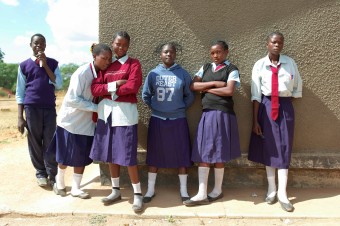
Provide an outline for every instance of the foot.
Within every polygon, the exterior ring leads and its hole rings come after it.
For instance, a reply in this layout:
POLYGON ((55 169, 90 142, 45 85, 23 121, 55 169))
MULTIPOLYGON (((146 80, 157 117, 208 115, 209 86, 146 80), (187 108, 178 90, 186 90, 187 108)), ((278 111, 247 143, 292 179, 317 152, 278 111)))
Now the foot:
POLYGON ((267 204, 271 205, 276 203, 277 201, 277 196, 276 195, 271 197, 270 196, 266 196, 265 201, 267 204))
POLYGON ((37 178, 37 180, 38 186, 43 187, 49 186, 48 185, 48 183, 47 178, 41 177, 42 178, 37 178))
POLYGON ((183 202, 184 205, 189 206, 204 205, 210 204, 209 203, 209 201, 206 197, 206 199, 194 201, 194 200, 189 199, 183 202))
POLYGON ((207 197, 210 203, 211 202, 215 201, 222 198, 223 198, 224 194, 223 196, 223 193, 221 193, 215 197, 210 196, 208 195, 207 197))
POLYGON ((182 203, 185 201, 189 200, 191 198, 188 196, 181 196, 182 203))
POLYGON ((143 211, 143 196, 140 194, 134 194, 134 200, 132 208, 135 213, 139 213, 143 211))
POLYGON ((103 204, 104 203, 106 205, 112 204, 113 203, 119 200, 121 200, 121 195, 120 190, 116 189, 112 189, 112 193, 108 196, 104 198, 101 200, 103 204))
POLYGON ((57 195, 59 195, 63 197, 66 196, 66 188, 62 189, 58 189, 57 186, 56 182, 55 184, 54 182, 53 189, 54 193, 57 195))
POLYGON ((151 195, 153 196, 144 196, 143 199, 143 203, 147 203, 151 202, 151 201, 155 196, 155 194, 151 195))
POLYGON ((92 197, 89 195, 89 193, 82 191, 79 193, 72 193, 71 191, 71 194, 73 197, 77 197, 81 199, 88 199, 92 197))
POLYGON ((293 212, 295 208, 294 207, 290 202, 286 203, 284 202, 280 202, 282 201, 278 200, 280 204, 282 209, 288 212, 293 212))

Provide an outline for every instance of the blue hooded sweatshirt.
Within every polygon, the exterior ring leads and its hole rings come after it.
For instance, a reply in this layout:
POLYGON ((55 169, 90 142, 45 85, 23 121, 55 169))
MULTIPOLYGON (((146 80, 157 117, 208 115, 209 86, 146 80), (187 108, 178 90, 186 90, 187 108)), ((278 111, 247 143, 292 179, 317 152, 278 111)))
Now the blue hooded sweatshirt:
POLYGON ((145 103, 152 109, 152 114, 159 117, 166 118, 182 118, 186 117, 185 110, 192 104, 194 100, 194 93, 190 90, 190 86, 192 79, 188 72, 179 65, 175 64, 169 68, 165 68, 163 64, 159 64, 156 68, 150 71, 145 81, 142 93, 142 98, 145 103))

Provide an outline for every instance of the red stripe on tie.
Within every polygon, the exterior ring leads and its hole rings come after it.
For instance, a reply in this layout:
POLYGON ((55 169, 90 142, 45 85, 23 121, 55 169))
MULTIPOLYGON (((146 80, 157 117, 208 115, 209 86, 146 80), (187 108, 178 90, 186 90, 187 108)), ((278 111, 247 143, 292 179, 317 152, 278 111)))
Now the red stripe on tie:
POLYGON ((276 66, 278 67, 274 67, 270 66, 272 73, 272 86, 271 103, 271 117, 274 121, 278 118, 279 110, 279 104, 278 87, 279 87, 278 80, 278 72, 281 65, 276 66))
POLYGON ((225 65, 225 63, 223 63, 219 64, 215 69, 215 72, 224 67, 225 65))

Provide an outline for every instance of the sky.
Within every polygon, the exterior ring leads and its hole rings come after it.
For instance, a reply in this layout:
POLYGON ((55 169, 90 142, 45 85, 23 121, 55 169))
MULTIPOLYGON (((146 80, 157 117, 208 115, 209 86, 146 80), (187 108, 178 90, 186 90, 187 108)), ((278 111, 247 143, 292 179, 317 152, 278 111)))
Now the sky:
POLYGON ((36 33, 42 33, 46 38, 46 46, 45 54, 49 57, 54 58, 59 61, 59 65, 71 63, 80 64, 91 61, 92 57, 89 49, 93 42, 98 43, 99 25, 99 0, 0 0, 0 48, 5 54, 3 59, 5 63, 19 63, 29 58, 32 54, 32 50, 29 45, 31 36, 36 33))

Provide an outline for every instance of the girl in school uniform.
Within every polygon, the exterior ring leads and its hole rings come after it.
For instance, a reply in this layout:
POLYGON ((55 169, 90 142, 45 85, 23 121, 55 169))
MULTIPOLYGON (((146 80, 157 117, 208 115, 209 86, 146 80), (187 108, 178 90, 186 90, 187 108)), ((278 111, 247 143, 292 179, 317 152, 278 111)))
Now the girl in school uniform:
POLYGON ((72 196, 84 199, 90 198, 90 195, 80 189, 80 185, 85 167, 93 162, 89 157, 95 129, 95 124, 92 120, 92 113, 97 111, 97 105, 92 102, 93 97, 91 93, 91 85, 93 79, 110 65, 112 57, 112 52, 109 46, 102 44, 94 44, 91 48, 93 56, 93 62, 84 65, 79 68, 72 74, 68 90, 65 96, 57 118, 57 128, 52 142, 49 149, 56 152, 56 160, 58 163, 58 172, 56 176, 56 182, 53 187, 54 192, 58 195, 65 196, 66 194, 64 176, 67 166, 73 166, 74 170, 71 193, 72 196))
POLYGON ((228 54, 228 45, 223 41, 217 41, 210 47, 210 55, 213 62, 205 65, 199 70, 194 78, 191 86, 192 90, 201 92, 202 104, 203 112, 199 123, 196 137, 193 144, 192 156, 191 160, 199 164, 198 171, 199 189, 197 194, 193 197, 183 202, 187 206, 191 206, 207 204, 223 197, 222 189, 222 185, 224 173, 224 163, 241 156, 237 121, 235 113, 233 109, 233 101, 232 97, 236 86, 240 86, 240 79, 237 67, 229 62, 226 58, 228 54), (209 171, 212 164, 214 166, 215 182, 213 190, 207 195, 207 187, 209 171))
POLYGON ((152 115, 149 122, 146 163, 149 165, 148 180, 148 189, 143 199, 144 204, 150 202, 155 194, 155 185, 158 168, 178 168, 180 184, 180 194, 182 201, 189 199, 187 191, 187 172, 186 168, 192 165, 190 158, 191 156, 191 150, 189 130, 186 115, 186 109, 191 105, 194 100, 194 93, 190 90, 191 78, 188 72, 179 65, 175 63, 177 49, 181 48, 177 43, 171 42, 161 45, 158 49, 162 62, 156 68, 149 72, 144 84, 142 95, 142 100, 152 109, 152 115))
POLYGON ((269 204, 274 204, 278 199, 282 208, 286 211, 290 212, 295 209, 288 199, 286 190, 288 175, 288 169, 290 163, 294 131, 294 111, 292 103, 292 98, 298 98, 302 97, 302 81, 295 61, 291 58, 285 55, 280 54, 283 48, 284 38, 282 34, 278 32, 273 32, 267 36, 267 43, 268 55, 256 62, 252 70, 251 99, 253 103, 253 123, 248 159, 265 165, 268 182, 268 189, 265 201, 269 204), (278 192, 276 189, 276 184, 275 179, 276 169, 278 169, 278 192))
POLYGON ((112 45, 114 52, 113 62, 104 73, 93 80, 91 88, 93 96, 100 96, 103 98, 98 105, 98 121, 93 145, 90 156, 93 160, 105 162, 109 164, 112 186, 112 190, 111 194, 101 200, 106 205, 113 203, 121 199, 119 180, 120 172, 120 166, 127 166, 134 193, 134 199, 132 209, 136 212, 141 212, 143 207, 141 187, 138 174, 137 161, 137 126, 138 122, 137 99, 137 94, 139 89, 142 84, 142 72, 140 62, 136 59, 129 57, 127 54, 130 42, 130 37, 127 32, 122 31, 116 33, 113 37, 112 45))

